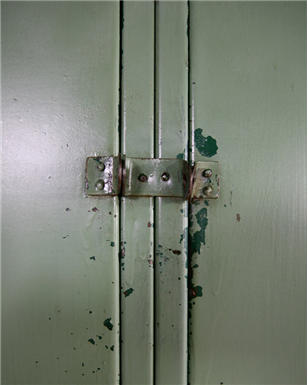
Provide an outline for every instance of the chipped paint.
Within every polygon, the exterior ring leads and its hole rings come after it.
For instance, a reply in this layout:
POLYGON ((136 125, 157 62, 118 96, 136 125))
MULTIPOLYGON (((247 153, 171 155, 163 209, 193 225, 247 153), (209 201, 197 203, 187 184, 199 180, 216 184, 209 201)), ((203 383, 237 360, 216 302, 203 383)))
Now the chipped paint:
POLYGON ((210 136, 205 137, 201 134, 203 130, 201 128, 197 128, 194 132, 194 137, 195 145, 201 155, 207 157, 211 157, 217 154, 218 147, 217 144, 216 140, 210 136))
POLYGON ((200 230, 195 232, 191 238, 191 249, 192 253, 196 253, 200 254, 201 244, 205 244, 205 230, 207 226, 208 222, 207 214, 207 210, 206 208, 202 208, 195 216, 198 224, 200 226, 200 230))
POLYGON ((198 297, 202 297, 203 295, 202 290, 204 289, 200 286, 193 286, 191 290, 191 297, 194 298, 198 297))
POLYGON ((111 321, 111 318, 107 318, 104 322, 104 326, 108 328, 107 329, 111 331, 113 329, 113 325, 111 321))
POLYGON ((133 293, 134 289, 132 288, 127 289, 124 293, 123 291, 123 293, 125 297, 127 297, 133 293))

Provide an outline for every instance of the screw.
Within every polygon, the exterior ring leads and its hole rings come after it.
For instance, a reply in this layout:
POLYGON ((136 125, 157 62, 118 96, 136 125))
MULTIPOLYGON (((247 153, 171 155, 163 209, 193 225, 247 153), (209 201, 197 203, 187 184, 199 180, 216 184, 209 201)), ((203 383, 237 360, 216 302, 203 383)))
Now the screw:
POLYGON ((165 172, 161 175, 161 179, 164 181, 168 181, 170 177, 170 175, 166 172, 165 172))
POLYGON ((104 181, 103 180, 99 180, 96 184, 96 188, 99 190, 103 190, 104 188, 104 181))
POLYGON ((104 171, 105 167, 104 163, 100 163, 97 165, 97 169, 100 171, 104 171))
POLYGON ((207 169, 203 172, 203 176, 207 178, 210 178, 211 177, 213 173, 212 174, 212 170, 208 169, 207 169))
POLYGON ((148 178, 145 174, 139 174, 138 179, 140 182, 146 182, 148 178))
POLYGON ((204 194, 207 196, 212 195, 213 191, 213 187, 211 185, 207 185, 203 190, 204 194))

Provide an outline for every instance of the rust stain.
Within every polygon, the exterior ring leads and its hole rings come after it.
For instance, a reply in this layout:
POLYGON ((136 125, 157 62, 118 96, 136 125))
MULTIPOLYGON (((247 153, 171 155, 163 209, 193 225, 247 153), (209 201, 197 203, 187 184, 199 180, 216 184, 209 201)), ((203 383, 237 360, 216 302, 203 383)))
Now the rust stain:
POLYGON ((173 250, 173 254, 180 255, 181 253, 181 251, 179 250, 173 250))
POLYGON ((148 222, 147 225, 149 227, 151 227, 151 222, 148 222))
POLYGON ((236 214, 236 218, 239 223, 241 218, 240 214, 236 214))

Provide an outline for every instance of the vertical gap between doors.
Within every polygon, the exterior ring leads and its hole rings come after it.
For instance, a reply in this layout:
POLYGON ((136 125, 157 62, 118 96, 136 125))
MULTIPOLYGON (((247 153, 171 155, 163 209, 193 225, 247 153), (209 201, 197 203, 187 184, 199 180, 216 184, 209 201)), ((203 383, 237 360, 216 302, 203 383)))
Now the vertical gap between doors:
MULTIPOLYGON (((123 0, 121 0, 119 4, 119 66, 119 93, 118 116, 118 124, 119 146, 119 153, 122 157, 122 71, 123 41, 123 37, 122 35, 123 27, 124 7, 123 0)), ((122 384, 122 351, 121 347, 122 333, 122 324, 121 319, 122 315, 121 298, 121 230, 122 226, 121 219, 121 196, 118 197, 119 201, 119 253, 118 257, 119 269, 119 374, 120 376, 119 383, 122 384)))
MULTIPOLYGON (((188 222, 187 241, 188 247, 187 246, 188 275, 188 279, 187 302, 188 306, 187 311, 187 384, 189 385, 190 369, 190 346, 189 342, 190 322, 190 312, 189 305, 190 301, 191 279, 191 253, 190 234, 189 236, 190 228, 190 220, 191 204, 188 200, 188 222)), ((188 10, 187 19, 187 33, 188 55, 188 93, 187 97, 188 109, 188 153, 187 160, 192 167, 191 148, 192 144, 191 141, 192 135, 191 115, 192 111, 190 103, 191 98, 190 89, 190 66, 191 62, 190 47, 190 1, 188 0, 187 3, 188 10)))
MULTIPOLYGON (((155 370, 156 344, 156 319, 155 315, 156 299, 156 268, 155 270, 156 262, 156 213, 158 205, 157 200, 158 198, 154 197, 153 200, 154 217, 153 238, 153 250, 154 262, 153 293, 153 340, 154 349, 153 350, 153 384, 157 383, 156 382, 155 377, 155 370)), ((154 3, 154 48, 153 46, 154 52, 153 58, 154 62, 154 89, 153 108, 154 134, 153 138, 154 144, 154 157, 156 158, 157 151, 159 144, 157 144, 157 121, 156 117, 157 107, 156 99, 157 85, 157 65, 156 67, 157 59, 157 51, 156 47, 157 41, 157 16, 156 14, 158 10, 157 2, 155 0, 154 3)))

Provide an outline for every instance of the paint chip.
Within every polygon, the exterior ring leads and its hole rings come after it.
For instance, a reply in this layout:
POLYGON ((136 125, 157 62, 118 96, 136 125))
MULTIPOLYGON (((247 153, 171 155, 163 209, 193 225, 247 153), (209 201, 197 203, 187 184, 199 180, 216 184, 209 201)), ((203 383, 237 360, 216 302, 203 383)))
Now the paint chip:
POLYGON ((127 297, 131 294, 133 293, 134 289, 132 288, 130 288, 124 292, 122 293, 126 296, 124 297, 127 297))
POLYGON ((111 318, 107 318, 104 322, 104 326, 108 328, 108 330, 112 331, 111 330, 113 329, 113 325, 111 321, 111 318))

